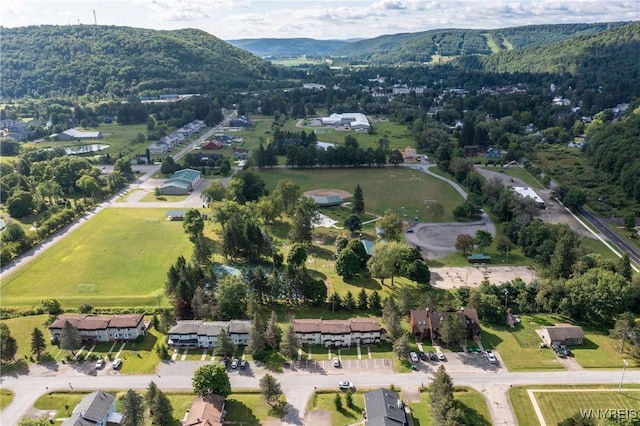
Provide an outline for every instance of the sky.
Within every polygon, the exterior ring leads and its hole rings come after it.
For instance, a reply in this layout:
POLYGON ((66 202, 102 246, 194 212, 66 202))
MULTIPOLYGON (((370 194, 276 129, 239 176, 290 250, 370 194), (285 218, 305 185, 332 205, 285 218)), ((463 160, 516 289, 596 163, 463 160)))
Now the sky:
POLYGON ((511 1, 489 0, 453 0, 441 1, 419 0, 386 0, 372 1, 350 0, 137 0, 18 0, 4 3, 0 21, 2 27, 16 27, 32 25, 63 25, 94 24, 94 9, 98 24, 137 27, 164 30, 188 28, 198 28, 224 40, 247 38, 290 38, 305 37, 319 39, 336 39, 371 38, 381 35, 449 28, 476 29, 489 29, 539 24, 586 23, 640 20, 640 0, 527 0, 511 1))

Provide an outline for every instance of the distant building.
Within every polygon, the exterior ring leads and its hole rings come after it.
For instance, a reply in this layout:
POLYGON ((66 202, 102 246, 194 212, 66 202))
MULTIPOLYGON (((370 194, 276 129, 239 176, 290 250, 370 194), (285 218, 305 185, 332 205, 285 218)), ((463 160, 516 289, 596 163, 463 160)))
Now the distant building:
POLYGON ((416 149, 408 146, 405 148, 400 150, 402 154, 405 163, 406 162, 419 162, 421 158, 417 153, 416 149))
POLYGON ((360 113, 347 113, 339 114, 335 113, 327 117, 322 117, 321 121, 323 125, 345 125, 351 128, 356 129, 369 129, 370 125, 369 121, 364 114, 360 113))
POLYGON ((318 90, 323 90, 327 87, 325 85, 316 83, 304 83, 303 85, 303 89, 318 90))
POLYGON ((63 131, 57 135, 57 140, 75 140, 73 139, 84 140, 98 139, 102 138, 102 133, 98 131, 93 132, 88 132, 80 131, 74 128, 63 131))
POLYGON ((306 197, 310 198, 320 207, 324 207, 339 206, 343 201, 342 197, 338 195, 321 196, 319 195, 306 195, 306 197))
POLYGON ((544 200, 540 197, 538 195, 535 191, 528 187, 513 187, 513 190, 520 195, 525 198, 529 198, 533 199, 537 207, 542 208, 546 207, 544 200))
POLYGON ((242 116, 236 117, 230 120, 229 125, 232 127, 251 127, 251 123, 247 116, 242 116))
POLYGON ((159 191, 161 194, 174 195, 185 195, 192 191, 201 181, 201 172, 193 169, 183 169, 176 172, 159 187, 159 191))

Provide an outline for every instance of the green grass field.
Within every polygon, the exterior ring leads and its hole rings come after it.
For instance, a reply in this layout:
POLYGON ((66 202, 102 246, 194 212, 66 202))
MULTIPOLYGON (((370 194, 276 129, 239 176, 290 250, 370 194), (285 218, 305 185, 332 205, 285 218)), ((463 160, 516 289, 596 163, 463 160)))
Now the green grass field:
POLYGON ((535 392, 534 395, 547 425, 555 424, 583 410, 596 409, 628 409, 635 410, 638 414, 640 395, 640 385, 625 385, 621 394, 617 394, 617 386, 611 385, 596 385, 566 386, 557 385, 553 386, 538 386, 514 387, 509 390, 509 397, 519 426, 539 426, 539 422, 526 389, 542 389, 546 392, 535 392))
POLYGON ((1 410, 9 404, 12 400, 14 396, 13 392, 7 389, 4 389, 0 388, 0 410, 1 410))
MULTIPOLYGON (((462 387, 454 387, 454 398, 462 404, 462 408, 466 416, 467 424, 477 426, 487 426, 491 424, 491 417, 485 400, 483 396, 473 389, 462 387)), ((425 390, 420 392, 421 401, 408 404, 412 411, 415 426, 430 426, 434 424, 431 414, 431 408, 429 402, 429 392, 425 390)))
POLYGON ((434 220, 425 204, 425 200, 435 200, 444 206, 445 215, 440 221, 453 221, 452 210, 463 201, 458 193, 446 183, 420 172, 402 167, 396 168, 306 170, 279 169, 262 171, 260 175, 264 180, 268 189, 272 190, 280 179, 289 179, 298 184, 302 192, 313 189, 328 188, 343 190, 353 194, 356 184, 360 184, 363 191, 366 211, 381 215, 388 209, 396 211, 410 221, 415 215, 422 221, 428 222, 434 220))
POLYGON ((48 329, 44 324, 49 315, 44 315, 24 316, 7 319, 1 322, 6 324, 11 332, 11 336, 15 338, 17 342, 18 348, 16 359, 31 357, 30 344, 31 346, 31 335, 35 327, 38 328, 43 332, 47 346, 45 351, 53 356, 59 351, 58 347, 51 345, 49 340, 50 335, 48 329))
POLYGON ((482 341, 484 348, 498 351, 505 365, 511 371, 555 370, 564 368, 558 361, 554 352, 550 349, 542 349, 538 346, 541 341, 534 329, 546 325, 552 325, 552 323, 545 323, 540 318, 528 316, 521 316, 521 324, 514 329, 510 329, 505 326, 494 326, 482 323, 482 341))
POLYGON ((190 258, 191 246, 183 230, 181 222, 172 222, 165 220, 165 209, 104 209, 76 230, 42 253, 37 260, 26 264, 3 280, 0 289, 2 293, 2 307, 14 306, 21 307, 38 304, 43 298, 57 298, 63 307, 76 308, 85 302, 95 306, 157 306, 164 295, 164 285, 167 270, 180 255, 190 258))
POLYGON ((362 412, 364 408, 364 392, 357 391, 353 393, 353 407, 347 407, 345 399, 345 392, 320 392, 313 394, 307 404, 308 410, 325 410, 331 412, 331 422, 333 426, 344 426, 356 423, 362 419, 362 412), (337 411, 334 401, 336 394, 340 394, 342 399, 342 410, 337 411))

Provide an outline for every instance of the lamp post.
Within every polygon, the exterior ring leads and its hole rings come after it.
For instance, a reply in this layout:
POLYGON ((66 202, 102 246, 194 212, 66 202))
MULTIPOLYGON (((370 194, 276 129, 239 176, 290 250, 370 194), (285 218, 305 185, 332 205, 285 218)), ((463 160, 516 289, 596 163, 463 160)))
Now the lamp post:
POLYGON ((627 366, 628 366, 628 361, 627 363, 626 359, 623 359, 623 367, 620 384, 618 389, 618 393, 621 393, 621 391, 623 383, 625 371, 627 366))

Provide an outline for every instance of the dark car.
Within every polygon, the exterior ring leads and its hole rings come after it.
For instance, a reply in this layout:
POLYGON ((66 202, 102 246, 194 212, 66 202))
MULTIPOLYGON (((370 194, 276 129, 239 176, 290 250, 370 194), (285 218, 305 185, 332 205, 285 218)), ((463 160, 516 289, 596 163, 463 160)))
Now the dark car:
POLYGON ((428 355, 429 360, 433 361, 437 361, 437 357, 435 353, 431 351, 430 352, 429 350, 428 355))
POLYGON ((426 361, 428 359, 426 354, 424 353, 426 352, 420 351, 418 353, 419 358, 423 361, 426 361))
POLYGON ((244 369, 248 366, 248 362, 244 359, 243 358, 240 362, 240 369, 244 369))
POLYGON ((552 345, 552 348, 557 355, 557 356, 561 358, 565 358, 567 355, 565 350, 560 347, 562 346, 556 345, 552 345))

